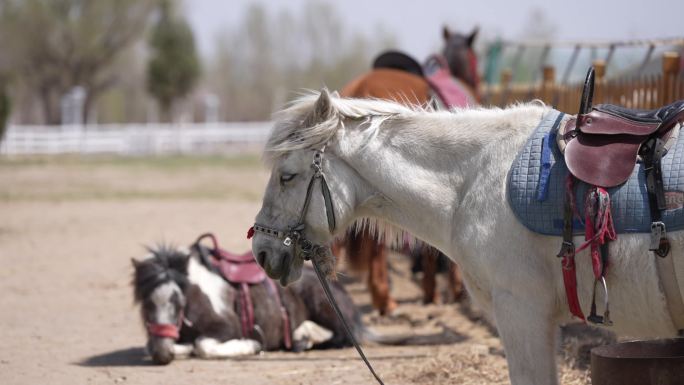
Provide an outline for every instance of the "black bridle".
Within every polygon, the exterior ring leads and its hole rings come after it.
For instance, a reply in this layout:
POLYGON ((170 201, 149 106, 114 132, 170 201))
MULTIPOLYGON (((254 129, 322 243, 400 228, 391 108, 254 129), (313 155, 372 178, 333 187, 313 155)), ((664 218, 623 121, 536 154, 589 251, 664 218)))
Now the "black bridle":
POLYGON ((266 226, 255 223, 253 227, 254 232, 258 232, 282 240, 284 246, 293 248, 293 254, 295 258, 300 256, 305 260, 311 260, 313 266, 317 276, 332 307, 343 326, 347 335, 371 373, 380 385, 385 385, 371 365, 350 329, 333 296, 326 277, 319 266, 320 258, 330 253, 330 248, 325 245, 316 244, 305 238, 302 234, 306 227, 305 218, 309 208, 315 183, 320 180, 322 194, 324 201, 329 231, 332 235, 336 228, 335 214, 330 191, 322 167, 323 157, 326 145, 319 150, 315 150, 311 167, 315 170, 307 188, 304 204, 296 224, 284 230, 266 226))
POLYGON ((253 228, 255 232, 259 232, 266 235, 283 240, 283 245, 294 248, 294 257, 300 256, 305 260, 310 260, 312 256, 329 251, 327 246, 314 243, 305 238, 302 234, 306 226, 305 220, 310 204, 314 187, 317 180, 320 180, 321 192, 324 200, 329 231, 332 235, 336 228, 336 223, 335 214, 330 191, 324 174, 322 170, 322 163, 325 146, 314 152, 313 160, 311 166, 314 171, 307 188, 304 204, 300 213, 298 220, 295 225, 290 227, 286 230, 281 230, 255 223, 253 228))

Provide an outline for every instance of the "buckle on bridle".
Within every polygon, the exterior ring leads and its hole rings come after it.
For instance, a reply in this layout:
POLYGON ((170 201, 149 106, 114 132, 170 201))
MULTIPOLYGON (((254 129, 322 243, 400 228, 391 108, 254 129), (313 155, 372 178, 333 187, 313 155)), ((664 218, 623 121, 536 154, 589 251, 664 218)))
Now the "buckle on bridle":
POLYGON ((575 247, 573 242, 571 241, 563 241, 559 252, 557 255, 558 258, 562 258, 566 256, 574 256, 575 254, 575 247))

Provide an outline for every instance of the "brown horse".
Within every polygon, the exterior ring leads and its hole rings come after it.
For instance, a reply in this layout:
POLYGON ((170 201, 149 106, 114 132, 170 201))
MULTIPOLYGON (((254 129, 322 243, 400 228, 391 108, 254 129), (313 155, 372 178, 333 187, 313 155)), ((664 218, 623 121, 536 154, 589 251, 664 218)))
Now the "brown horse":
MULTIPOLYGON (((416 61, 403 54, 393 52, 381 56, 374 62, 374 69, 351 82, 342 89, 341 96, 363 98, 377 98, 393 100, 401 103, 426 106, 437 100, 436 106, 455 106, 447 100, 438 100, 444 95, 433 88, 434 83, 424 75, 422 68, 416 61)), ((390 295, 386 244, 366 229, 357 233, 351 230, 344 241, 336 243, 333 247, 333 252, 337 255, 345 247, 352 269, 368 271, 368 284, 371 294, 373 307, 383 315, 390 313, 398 306, 390 295)), ((448 71, 452 77, 458 79, 460 84, 465 84, 464 92, 469 94, 455 100, 478 100, 478 81, 476 57, 472 46, 478 30, 474 30, 468 35, 450 32, 445 26, 443 30, 444 46, 441 55, 437 57, 437 64, 446 62, 446 68, 437 68, 437 70, 448 71)), ((436 287, 436 275, 438 268, 439 251, 427 245, 421 245, 413 251, 414 256, 420 259, 423 272, 422 284, 424 293, 423 299, 425 303, 438 302, 439 296, 436 287)), ((449 261, 448 272, 451 296, 455 301, 463 297, 464 289, 459 270, 456 265, 449 261)), ((429 62, 426 70, 430 72, 434 71, 429 62)))

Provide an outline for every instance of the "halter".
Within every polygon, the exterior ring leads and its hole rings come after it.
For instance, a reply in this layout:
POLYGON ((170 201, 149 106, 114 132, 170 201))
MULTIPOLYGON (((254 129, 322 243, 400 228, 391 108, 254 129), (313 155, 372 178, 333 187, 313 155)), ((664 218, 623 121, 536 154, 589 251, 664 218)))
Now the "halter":
POLYGON ((371 365, 350 329, 333 296, 326 278, 318 265, 318 259, 313 257, 329 252, 329 246, 315 244, 301 235, 306 227, 305 221, 312 195, 313 187, 317 179, 321 181, 321 190, 324 200, 329 232, 333 233, 336 227, 335 214, 330 191, 327 184, 325 176, 322 170, 322 162, 326 144, 319 150, 315 150, 311 167, 315 170, 307 188, 304 204, 297 223, 286 230, 282 230, 255 223, 253 227, 249 229, 247 239, 252 238, 255 232, 259 232, 268 236, 282 240, 284 246, 292 248, 294 256, 301 256, 305 260, 311 260, 312 264, 326 296, 337 316, 340 320, 348 337, 373 376, 380 385, 385 385, 371 365))
POLYGON ((152 336, 163 338, 169 338, 174 340, 178 340, 180 336, 180 330, 184 324, 192 326, 190 322, 185 317, 182 308, 179 312, 178 317, 176 324, 166 323, 152 323, 146 322, 145 325, 148 333, 152 336))
POLYGON ((308 185, 303 206, 296 224, 284 230, 266 226, 255 223, 249 233, 248 238, 252 237, 255 231, 282 240, 283 245, 292 248, 295 256, 301 256, 305 260, 310 260, 312 256, 322 252, 327 252, 328 247, 324 245, 316 244, 305 238, 302 234, 306 227, 305 220, 312 196, 313 189, 316 181, 320 179, 321 189, 321 193, 324 199, 325 207, 329 230, 331 234, 335 231, 336 225, 335 214, 330 191, 322 167, 322 161, 326 146, 325 145, 319 150, 315 150, 311 166, 315 170, 308 185))

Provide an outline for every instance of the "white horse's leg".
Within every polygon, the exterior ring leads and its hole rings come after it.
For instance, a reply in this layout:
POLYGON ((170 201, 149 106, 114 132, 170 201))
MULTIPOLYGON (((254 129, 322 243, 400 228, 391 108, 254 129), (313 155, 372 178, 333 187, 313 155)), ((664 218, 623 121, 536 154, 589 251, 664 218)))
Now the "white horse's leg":
POLYGON ((555 353, 557 331, 557 327, 553 314, 553 304, 540 300, 539 296, 544 297, 543 293, 538 294, 536 298, 519 298, 504 290, 496 290, 493 294, 493 304, 494 316, 500 336, 504 346, 509 367, 509 373, 512 385, 557 385, 557 378, 555 353))
POLYGON ((260 343, 254 340, 244 339, 236 339, 227 341, 222 343, 216 339, 205 337, 199 337, 195 343, 195 353, 201 358, 209 359, 212 358, 225 358, 242 356, 255 354, 262 350, 260 343))
POLYGON ((191 344, 174 344, 172 350, 173 350, 174 358, 177 359, 181 358, 179 359, 187 358, 191 355, 194 349, 193 345, 191 344))

